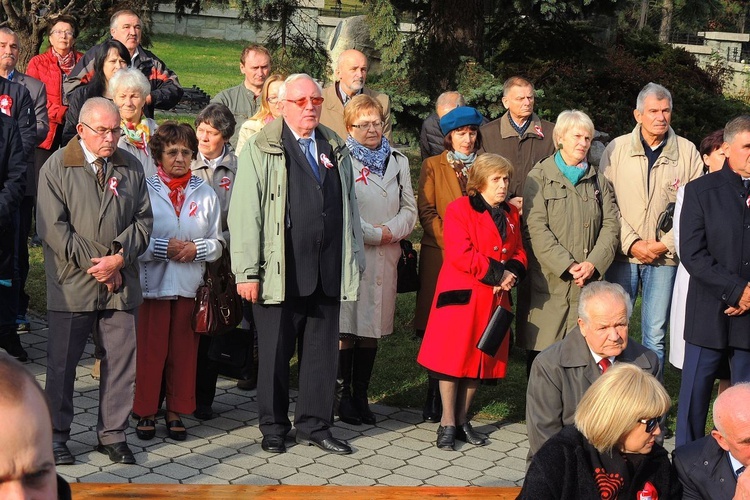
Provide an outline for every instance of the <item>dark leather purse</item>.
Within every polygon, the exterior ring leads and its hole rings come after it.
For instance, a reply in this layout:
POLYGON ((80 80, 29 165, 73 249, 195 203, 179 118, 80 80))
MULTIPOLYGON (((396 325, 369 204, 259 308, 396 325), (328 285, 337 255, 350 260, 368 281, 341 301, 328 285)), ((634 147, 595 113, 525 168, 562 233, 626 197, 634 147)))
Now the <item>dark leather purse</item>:
POLYGON ((418 255, 411 242, 405 239, 400 241, 401 255, 397 267, 397 293, 406 293, 418 291, 420 285, 418 275, 418 255))
POLYGON ((197 288, 192 319, 192 327, 195 332, 203 335, 212 336, 221 335, 234 329, 239 325, 242 319, 242 303, 236 289, 235 278, 231 271, 230 258, 227 248, 216 262, 207 263, 204 276, 204 283, 197 288))
POLYGON ((502 307, 502 305, 498 305, 494 311, 485 329, 476 346, 479 350, 492 357, 496 355, 510 328, 514 317, 513 313, 502 307))
POLYGON ((658 241, 660 240, 660 233, 666 233, 670 231, 673 227, 673 223, 675 207, 675 202, 669 202, 665 209, 659 216, 657 223, 655 239, 658 241))

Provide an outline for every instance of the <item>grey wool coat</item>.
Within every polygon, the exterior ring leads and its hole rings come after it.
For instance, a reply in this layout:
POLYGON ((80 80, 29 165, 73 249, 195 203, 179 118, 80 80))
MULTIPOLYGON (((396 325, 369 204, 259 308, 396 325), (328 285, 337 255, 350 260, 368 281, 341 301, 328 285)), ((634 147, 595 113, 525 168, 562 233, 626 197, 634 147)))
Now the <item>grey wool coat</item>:
POLYGON ((142 166, 134 156, 119 148, 107 162, 106 183, 103 192, 99 187, 94 171, 86 161, 79 141, 76 137, 63 148, 54 153, 41 169, 38 190, 37 215, 37 231, 43 241, 47 287, 48 310, 68 312, 88 312, 107 309, 128 310, 135 308, 143 301, 139 276, 138 256, 148 247, 153 218, 142 166), (117 253, 122 248, 126 265, 121 269, 123 285, 116 293, 109 293, 106 287, 86 272, 93 265, 90 259, 117 253))

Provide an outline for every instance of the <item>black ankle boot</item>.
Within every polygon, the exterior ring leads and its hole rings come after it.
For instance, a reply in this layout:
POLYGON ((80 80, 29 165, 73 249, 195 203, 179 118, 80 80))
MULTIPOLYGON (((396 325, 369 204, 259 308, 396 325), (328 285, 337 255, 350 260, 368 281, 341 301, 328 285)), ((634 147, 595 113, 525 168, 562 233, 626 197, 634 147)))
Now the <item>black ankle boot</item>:
POLYGON ((439 422, 442 416, 442 404, 440 396, 438 380, 428 376, 428 383, 427 398, 424 405, 422 414, 425 421, 430 422, 439 422))
POLYGON ((26 362, 28 359, 28 354, 22 346, 19 337, 14 324, 14 327, 5 329, 4 332, 0 333, 0 348, 4 349, 7 353, 9 355, 21 362, 26 362))
POLYGON ((352 366, 354 354, 354 349, 350 349, 339 350, 339 361, 337 385, 337 392, 341 394, 338 410, 339 419, 344 422, 353 425, 361 425, 362 422, 359 413, 354 406, 351 394, 352 366))
POLYGON ((354 408, 358 411, 362 423, 369 425, 374 425, 377 419, 370 409, 367 394, 377 351, 377 347, 361 347, 357 346, 354 350, 353 375, 352 383, 354 408))

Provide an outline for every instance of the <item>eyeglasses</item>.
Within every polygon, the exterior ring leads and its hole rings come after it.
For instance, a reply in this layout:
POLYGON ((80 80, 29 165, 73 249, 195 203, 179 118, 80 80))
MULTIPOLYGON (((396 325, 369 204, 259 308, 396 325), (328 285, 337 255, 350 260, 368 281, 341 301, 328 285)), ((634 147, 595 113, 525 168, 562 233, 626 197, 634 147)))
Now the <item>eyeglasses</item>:
POLYGON ((304 97, 294 100, 288 99, 284 99, 285 101, 293 103, 297 105, 298 107, 303 108, 307 105, 308 99, 310 100, 313 106, 321 106, 325 98, 321 97, 314 97, 306 98, 308 97, 304 97))
POLYGON ((171 158, 174 158, 181 154, 184 157, 188 157, 192 158, 194 153, 192 150, 185 148, 174 148, 176 149, 171 149, 164 151, 165 155, 171 158))
POLYGON ((70 37, 74 37, 74 32, 67 30, 52 30, 50 33, 54 35, 70 37))
POLYGON ((85 126, 97 135, 103 138, 105 138, 110 132, 115 139, 119 139, 123 133, 120 127, 110 129, 108 128, 99 128, 95 129, 90 126, 84 122, 80 122, 85 126))
MULTIPOLYGON (((267 102, 273 104, 277 103, 279 101, 278 97, 267 97, 267 102)), ((304 107, 304 104, 303 105, 304 107)))
POLYGON ((371 127, 376 130, 380 130, 383 126, 383 122, 379 121, 375 122, 373 122, 358 124, 357 125, 353 124, 351 126, 360 130, 369 130, 371 127))
POLYGON ((646 425, 646 429, 645 429, 647 433, 652 433, 655 429, 659 423, 660 417, 653 417, 655 418, 645 419, 639 419, 638 422, 646 425))

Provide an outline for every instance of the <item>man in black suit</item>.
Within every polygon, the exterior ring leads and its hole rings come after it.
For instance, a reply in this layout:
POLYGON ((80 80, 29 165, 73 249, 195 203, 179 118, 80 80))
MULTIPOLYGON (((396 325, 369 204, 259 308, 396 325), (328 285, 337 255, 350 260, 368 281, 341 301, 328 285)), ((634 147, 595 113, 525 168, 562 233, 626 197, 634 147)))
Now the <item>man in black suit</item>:
POLYGON ((357 300, 360 273, 364 268, 362 235, 348 150, 333 131, 319 124, 323 100, 321 87, 309 75, 297 74, 289 77, 279 89, 279 100, 283 119, 273 121, 252 137, 240 156, 234 192, 243 194, 232 198, 228 218, 232 239, 231 256, 239 294, 252 303, 258 332, 259 360, 258 387, 259 425, 263 434, 262 449, 275 453, 286 452, 285 437, 291 429, 288 413, 289 399, 289 364, 299 340, 300 347, 299 392, 295 410, 296 439, 298 443, 317 446, 326 451, 342 454, 352 453, 348 444, 334 438, 330 431, 337 368, 340 301, 357 300))
POLYGON ((690 276, 689 288, 687 298, 684 336, 686 343, 677 417, 676 447, 701 438, 704 434, 707 413, 714 381, 723 355, 729 355, 732 384, 750 381, 750 226, 750 116, 741 116, 729 122, 724 131, 724 149, 726 161, 722 170, 702 177, 686 185, 679 230, 681 259, 690 276))
POLYGON ((677 448, 673 455, 673 461, 683 488, 683 499, 728 500, 735 498, 750 498, 750 473, 744 474, 746 466, 750 465, 750 383, 741 383, 726 390, 715 400, 713 412, 715 428, 710 435, 677 448))

